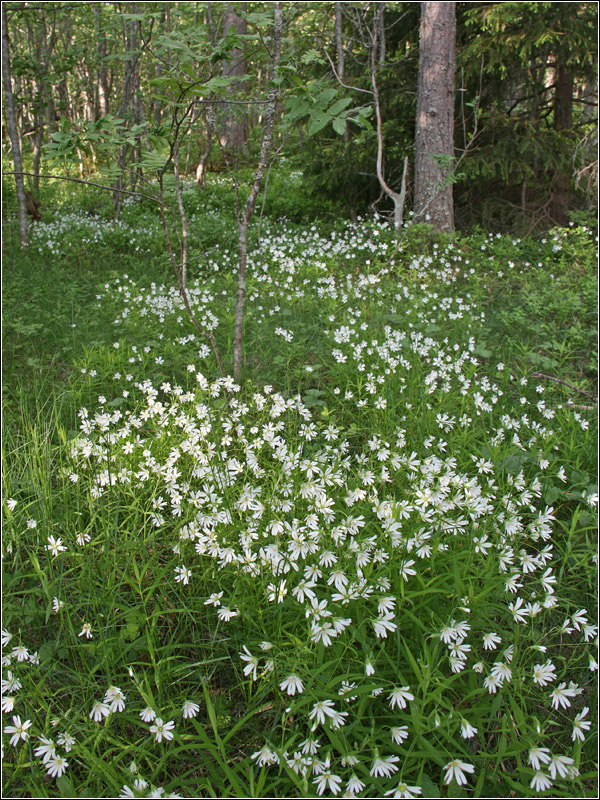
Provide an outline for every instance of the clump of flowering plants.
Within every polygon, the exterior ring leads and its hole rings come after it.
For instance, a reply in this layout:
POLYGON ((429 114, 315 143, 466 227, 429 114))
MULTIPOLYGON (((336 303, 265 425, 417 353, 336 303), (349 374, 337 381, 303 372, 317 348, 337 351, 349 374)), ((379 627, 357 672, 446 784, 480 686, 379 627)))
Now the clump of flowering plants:
MULTIPOLYGON (((298 392, 209 376, 208 354, 192 338, 172 335, 185 324, 175 292, 157 285, 142 291, 131 280, 107 286, 101 299, 113 308, 124 339, 162 325, 184 353, 196 349, 179 381, 152 381, 145 346, 159 365, 161 344, 132 340, 114 350, 123 354, 113 393, 83 407, 61 479, 71 525, 29 525, 27 556, 43 587, 53 639, 31 654, 29 642, 7 630, 3 703, 13 722, 4 729, 17 770, 33 745, 32 770, 78 785, 86 768, 99 767, 106 789, 128 797, 168 795, 406 797, 468 791, 477 796, 585 792, 580 754, 591 731, 597 631, 592 610, 579 602, 572 565, 591 575, 592 551, 577 521, 596 507, 595 493, 569 493, 570 519, 548 500, 548 492, 566 482, 574 446, 562 433, 591 437, 586 415, 548 399, 543 385, 499 362, 483 366, 478 334, 485 316, 469 290, 469 273, 453 244, 427 260, 412 258, 402 282, 386 260, 388 247, 377 225, 324 239, 316 229, 299 236, 270 229, 254 264, 255 336, 268 339, 291 364, 307 340, 308 311, 320 312, 319 350, 303 374, 327 374, 328 380, 298 392), (63 694, 69 680, 78 687, 69 699, 63 694)), ((201 315, 217 330, 223 313, 216 290, 219 275, 189 291, 201 315)), ((10 520, 18 520, 18 504, 7 509, 10 520)))

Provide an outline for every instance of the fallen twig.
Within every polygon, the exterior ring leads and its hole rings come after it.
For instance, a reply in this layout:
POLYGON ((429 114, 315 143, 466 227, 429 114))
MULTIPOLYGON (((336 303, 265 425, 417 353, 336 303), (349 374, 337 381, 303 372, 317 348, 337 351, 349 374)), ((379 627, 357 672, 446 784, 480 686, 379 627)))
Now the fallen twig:
POLYGON ((581 389, 560 378, 542 373, 537 372, 533 372, 532 375, 534 377, 547 379, 566 386, 571 389, 580 393, 590 398, 597 406, 597 396, 581 389))

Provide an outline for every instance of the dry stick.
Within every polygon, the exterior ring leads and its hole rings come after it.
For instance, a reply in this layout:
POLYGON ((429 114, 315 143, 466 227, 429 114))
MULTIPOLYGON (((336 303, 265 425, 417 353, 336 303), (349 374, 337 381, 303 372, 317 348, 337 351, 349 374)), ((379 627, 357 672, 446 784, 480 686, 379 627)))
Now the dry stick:
POLYGON ((181 281, 185 287, 187 285, 188 244, 188 220, 183 203, 180 178, 179 149, 179 138, 176 139, 173 155, 175 182, 175 191, 176 197, 182 229, 181 260, 181 281))
MULTIPOLYGON (((164 203, 160 201, 159 206, 163 231, 165 238, 167 249, 177 280, 179 290, 189 317, 194 326, 202 336, 209 339, 217 361, 221 377, 225 377, 225 373, 217 344, 212 331, 205 329, 197 320, 191 307, 187 290, 183 280, 182 274, 174 255, 169 234, 164 207, 164 203)), ((162 177, 161 179, 161 195, 162 193, 162 177)))
POLYGON ((265 180, 265 185, 263 191, 263 198, 259 217, 257 239, 259 250, 261 245, 261 236, 262 220, 266 201, 268 185, 271 170, 276 158, 282 150, 286 142, 289 135, 289 131, 284 137, 282 142, 273 155, 268 166, 267 173, 265 180))
MULTIPOLYGON (((38 178, 63 180, 96 187, 108 191, 112 193, 114 190, 108 186, 94 182, 71 177, 45 174, 39 174, 38 178)), ((141 197, 157 203, 161 202, 156 197, 135 191, 119 190, 124 194, 141 197)), ((23 171, 18 172, 4 172, 5 175, 15 175, 19 174, 24 176, 35 177, 34 173, 23 171)))
POLYGON ((573 385, 562 379, 542 373, 537 372, 533 372, 532 375, 534 377, 547 379, 566 386, 571 389, 580 393, 590 398, 597 404, 597 396, 587 392, 573 385))
POLYGON ((159 181, 161 218, 168 251, 178 282, 178 287, 188 314, 192 323, 201 334, 210 341, 222 378, 225 374, 224 369, 218 346, 212 330, 205 329, 197 320, 190 305, 187 287, 188 241, 188 222, 182 198, 179 168, 179 135, 180 129, 193 106, 189 106, 182 119, 177 121, 177 106, 174 113, 175 139, 172 146, 169 160, 173 160, 177 201, 182 230, 182 237, 180 237, 181 266, 177 263, 172 249, 164 212, 163 189, 163 180, 166 164, 161 173, 159 181))
MULTIPOLYGON (((254 180, 238 230, 239 267, 238 274, 238 286, 235 315, 233 363, 233 376, 236 381, 240 379, 242 362, 242 348, 243 320, 246 289, 247 255, 247 231, 254 209, 268 160, 273 134, 275 114, 279 92, 278 84, 274 83, 269 91, 263 126, 263 133, 259 163, 256 170, 254 180)), ((283 27, 281 4, 277 1, 274 5, 273 53, 272 65, 273 78, 277 78, 281 52, 281 42, 283 27)))

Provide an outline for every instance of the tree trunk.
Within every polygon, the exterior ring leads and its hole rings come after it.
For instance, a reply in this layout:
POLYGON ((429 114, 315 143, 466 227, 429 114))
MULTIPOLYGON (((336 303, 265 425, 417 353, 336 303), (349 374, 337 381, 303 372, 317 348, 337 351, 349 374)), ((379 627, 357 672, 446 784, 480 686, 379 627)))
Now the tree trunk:
MULTIPOLYGON (((249 130, 247 114, 245 108, 242 112, 234 106, 227 106, 221 128, 221 143, 223 147, 232 153, 240 154, 247 152, 249 130)), ((240 78, 247 73, 247 65, 243 49, 233 49, 230 54, 228 61, 223 64, 223 77, 240 78)), ((234 3, 226 3, 224 12, 223 25, 223 34, 226 35, 232 25, 237 35, 244 35, 248 32, 246 20, 238 15, 234 3)), ((244 83, 239 80, 228 88, 228 97, 232 99, 239 96, 240 92, 244 89, 244 83)), ((239 4, 242 14, 246 12, 246 2, 239 4)))
MULTIPOLYGON (((564 64, 561 58, 557 58, 557 72, 556 91, 554 101, 554 128, 556 132, 568 137, 572 134, 573 119, 572 115, 573 109, 574 80, 572 71, 564 64)), ((569 176, 565 169, 559 169, 554 179, 551 209, 551 219, 560 225, 568 225, 569 195, 569 176)))
POLYGON ((110 88, 108 84, 107 71, 105 59, 107 54, 107 50, 106 33, 101 21, 100 12, 100 8, 98 4, 94 4, 94 13, 96 22, 97 44, 97 80, 98 102, 98 116, 106 116, 109 112, 109 100, 110 88))
POLYGON ((334 31, 337 59, 337 64, 336 65, 339 78, 343 81, 345 69, 345 56, 343 44, 342 29, 342 2, 334 2, 334 11, 335 15, 334 20, 334 31))
POLYGON ((408 173, 408 156, 404 160, 401 188, 399 193, 392 189, 385 180, 383 165, 383 151, 384 147, 381 111, 377 81, 377 67, 378 55, 381 51, 380 33, 384 30, 382 20, 385 9, 385 3, 380 3, 376 8, 372 37, 371 50, 371 80, 376 120, 377 146, 376 166, 377 176, 382 192, 388 196, 394 203, 394 228, 396 236, 400 238, 403 222, 403 216, 406 193, 406 188, 408 173))
POLYGON ((450 231, 454 228, 452 187, 454 107, 455 51, 456 29, 455 2, 421 2, 420 42, 415 147, 415 196, 414 207, 416 222, 428 221, 439 231, 450 231))
POLYGON ((386 1, 379 3, 380 8, 377 17, 377 23, 378 27, 376 32, 379 44, 379 51, 378 58, 380 64, 384 64, 386 56, 385 22, 386 1))
MULTIPOLYGON (((272 142, 276 110, 279 94, 278 84, 272 82, 268 97, 263 119, 263 131, 260 156, 253 183, 238 230, 238 248, 239 256, 238 283, 235 318, 233 364, 233 376, 236 381, 240 379, 242 366, 242 346, 244 309, 246 289, 247 255, 247 233, 267 165, 272 142)), ((275 2, 274 7, 273 49, 272 64, 272 80, 278 76, 281 50, 281 42, 283 31, 283 22, 281 6, 281 2, 275 2)))
MULTIPOLYGON (((339 80, 343 83, 345 75, 345 53, 343 41, 343 4, 340 2, 334 2, 334 33, 336 52, 336 69, 339 80)), ((347 201, 349 206, 350 216, 353 223, 357 223, 357 214, 356 205, 350 188, 347 192, 347 201)), ((347 155, 350 144, 350 136, 348 124, 346 124, 343 135, 343 140, 347 155)), ((302 138, 299 145, 302 149, 302 138)))
POLYGON ((23 169, 19 137, 16 122, 11 79, 11 71, 9 43, 6 15, 6 6, 2 3, 2 72, 4 88, 6 117, 10 140, 15 174, 15 180, 18 203, 19 227, 21 247, 26 247, 28 243, 28 230, 27 203, 23 175, 23 169))

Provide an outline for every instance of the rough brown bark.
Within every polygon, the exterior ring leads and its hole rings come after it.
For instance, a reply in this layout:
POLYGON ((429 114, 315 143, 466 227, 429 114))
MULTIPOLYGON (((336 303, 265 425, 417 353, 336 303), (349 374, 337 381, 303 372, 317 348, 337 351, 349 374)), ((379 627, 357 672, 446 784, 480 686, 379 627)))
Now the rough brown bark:
MULTIPOLYGON (((247 115, 245 110, 232 114, 228 106, 221 127, 221 145, 232 153, 245 152, 247 148, 249 131, 247 115)), ((236 34, 244 36, 247 32, 247 24, 245 18, 239 16, 236 9, 236 4, 242 13, 246 13, 246 2, 237 4, 227 3, 225 7, 223 21, 223 30, 224 36, 233 25, 236 34)), ((240 78, 247 73, 247 65, 243 49, 233 49, 230 54, 228 61, 223 64, 223 77, 240 78)), ((235 97, 244 87, 244 83, 238 79, 228 90, 228 96, 235 97)))
POLYGON ((26 247, 28 243, 28 233, 27 200, 22 172, 23 170, 20 143, 16 121, 11 79, 11 71, 9 41, 6 14, 6 6, 2 3, 2 72, 5 102, 5 109, 15 173, 15 181, 18 203, 19 227, 21 247, 26 247))
POLYGON ((454 93, 456 23, 454 2, 421 2, 420 43, 415 148, 415 195, 414 208, 416 221, 429 221, 437 230, 450 231, 454 228, 452 185, 449 179, 453 166, 454 93))
MULTIPOLYGON (((235 316, 233 363, 233 376, 235 380, 240 380, 242 365, 242 344, 244 309, 246 290, 247 256, 247 233, 267 165, 272 142, 275 118, 279 93, 279 89, 277 83, 272 83, 268 96, 267 103, 263 118, 263 130, 260 156, 253 183, 238 230, 238 250, 239 254, 238 283, 235 316)), ((272 77, 276 78, 279 68, 283 27, 283 21, 281 3, 275 2, 274 8, 273 50, 272 63, 272 77)))

